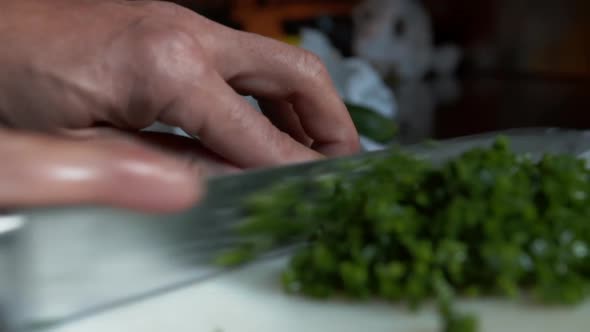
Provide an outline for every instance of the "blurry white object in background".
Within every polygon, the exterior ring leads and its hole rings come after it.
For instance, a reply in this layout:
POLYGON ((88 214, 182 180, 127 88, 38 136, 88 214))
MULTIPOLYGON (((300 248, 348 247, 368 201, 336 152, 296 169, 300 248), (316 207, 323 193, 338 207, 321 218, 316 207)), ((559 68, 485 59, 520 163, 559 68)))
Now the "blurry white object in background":
POLYGON ((388 87, 379 74, 367 61, 357 58, 344 58, 332 45, 327 37, 319 31, 311 29, 303 29, 301 34, 302 40, 300 46, 305 49, 319 56, 326 66, 340 95, 346 102, 374 110, 382 115, 389 117, 393 117, 397 111, 396 103, 392 90, 388 87))
POLYGON ((418 0, 366 0, 355 9, 353 15, 354 25, 353 50, 356 55, 371 62, 383 76, 394 74, 402 80, 409 80, 422 79, 430 70, 439 75, 445 75, 453 72, 457 66, 461 55, 459 49, 448 44, 437 49, 433 43, 433 36, 431 20, 425 9, 418 0))
POLYGON ((417 142, 434 135, 434 112, 439 105, 456 100, 460 94, 460 86, 453 76, 461 57, 461 52, 457 47, 450 45, 434 46, 431 18, 419 0, 365 0, 355 8, 353 13, 354 29, 352 47, 357 56, 371 63, 381 76, 397 79, 395 90, 399 111, 396 119, 400 129, 399 137, 406 143, 417 142), (423 79, 429 73, 433 73, 435 77, 431 80, 423 79))
MULTIPOLYGON (((397 105, 394 95, 390 87, 388 87, 378 72, 365 60, 358 58, 344 58, 333 46, 327 37, 319 31, 311 29, 303 29, 301 33, 302 40, 300 46, 305 49, 319 56, 327 68, 342 99, 346 102, 351 104, 368 108, 386 117, 393 119, 398 112, 397 105)), ((361 137, 361 144, 364 150, 368 151, 382 149, 384 146, 373 141, 365 137, 361 137)))

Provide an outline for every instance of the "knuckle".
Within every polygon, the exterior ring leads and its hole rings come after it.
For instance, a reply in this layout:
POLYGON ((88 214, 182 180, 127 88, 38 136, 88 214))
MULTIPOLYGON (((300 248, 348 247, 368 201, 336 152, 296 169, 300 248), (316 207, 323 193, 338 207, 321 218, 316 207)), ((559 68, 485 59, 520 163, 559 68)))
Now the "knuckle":
POLYGON ((146 12, 166 17, 184 17, 193 13, 181 6, 171 2, 150 0, 148 1, 144 1, 142 4, 146 12))
POLYGON ((319 56, 309 51, 304 50, 299 59, 298 63, 300 70, 306 74, 306 76, 313 80, 324 81, 329 78, 328 70, 319 56))
POLYGON ((140 24, 136 28, 134 35, 134 56, 139 62, 140 69, 145 70, 158 76, 163 75, 169 75, 174 78, 184 77, 188 72, 193 78, 195 74, 203 75, 208 69, 205 53, 194 36, 173 24, 163 23, 147 19, 140 24))

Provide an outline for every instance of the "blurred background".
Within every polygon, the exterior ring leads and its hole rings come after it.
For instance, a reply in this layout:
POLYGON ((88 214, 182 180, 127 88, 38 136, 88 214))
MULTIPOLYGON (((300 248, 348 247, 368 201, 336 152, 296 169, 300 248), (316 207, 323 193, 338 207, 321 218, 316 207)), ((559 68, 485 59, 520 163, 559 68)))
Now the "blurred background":
POLYGON ((390 138, 382 127, 384 116, 397 127, 395 139, 406 143, 445 138, 496 130, 520 127, 550 126, 573 128, 590 128, 590 1, 586 0, 342 0, 289 1, 285 0, 178 0, 173 1, 228 26, 261 34, 307 48, 320 54, 334 77, 344 98, 352 106, 359 106, 364 109, 354 117, 364 132, 373 142, 384 143, 390 138), (364 117, 362 112, 368 109, 380 114, 381 118, 364 117))

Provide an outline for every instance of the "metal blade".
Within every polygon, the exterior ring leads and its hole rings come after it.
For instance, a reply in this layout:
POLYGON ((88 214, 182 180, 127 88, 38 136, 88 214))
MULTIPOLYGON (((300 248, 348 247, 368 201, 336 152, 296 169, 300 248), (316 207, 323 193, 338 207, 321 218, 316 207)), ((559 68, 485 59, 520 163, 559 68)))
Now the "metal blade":
MULTIPOLYGON (((381 151, 345 158, 328 160, 216 178, 209 180, 207 198, 188 212, 172 215, 150 215, 96 207, 80 207, 27 211, 21 214, 23 222, 10 230, 0 234, 0 331, 3 314, 11 318, 11 330, 23 331, 66 323, 73 320, 210 278, 223 271, 209 264, 215 254, 239 241, 229 230, 242 218, 239 207, 244 198, 259 190, 288 178, 332 173, 348 162, 386 156, 390 151, 381 151)), ((590 134, 581 132, 540 129, 504 132, 511 140, 513 149, 522 153, 540 154, 544 152, 578 154, 590 151, 590 134)), ((474 147, 491 144, 498 133, 446 141, 432 146, 428 144, 402 148, 439 162, 474 147)))

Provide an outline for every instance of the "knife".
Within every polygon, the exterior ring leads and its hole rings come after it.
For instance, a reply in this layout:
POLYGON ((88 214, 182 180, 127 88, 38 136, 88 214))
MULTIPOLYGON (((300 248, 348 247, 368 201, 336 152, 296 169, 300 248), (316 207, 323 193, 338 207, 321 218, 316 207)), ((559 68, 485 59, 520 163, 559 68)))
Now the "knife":
MULTIPOLYGON (((441 162, 472 148, 490 145, 499 134, 509 137, 513 151, 537 157, 544 153, 566 153, 580 156, 590 150, 590 133, 581 131, 538 128, 497 132, 443 141, 433 144, 421 144, 361 154, 354 156, 255 171, 209 179, 207 196, 192 209, 178 214, 154 215, 101 207, 67 207, 31 210, 0 216, 0 331, 15 332, 49 329, 125 305, 212 278, 226 270, 210 264, 214 256, 240 241, 231 231, 244 216, 240 208, 241 202, 252 194, 288 179, 310 177, 333 173, 351 162, 361 162, 368 158, 381 158, 390 154, 392 149, 400 149, 436 162, 441 162)), ((280 254, 282 248, 269 254, 280 254)))

